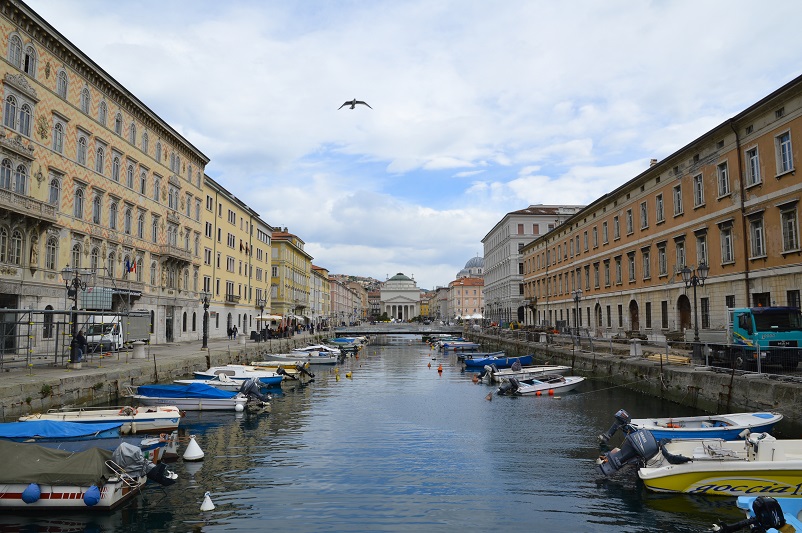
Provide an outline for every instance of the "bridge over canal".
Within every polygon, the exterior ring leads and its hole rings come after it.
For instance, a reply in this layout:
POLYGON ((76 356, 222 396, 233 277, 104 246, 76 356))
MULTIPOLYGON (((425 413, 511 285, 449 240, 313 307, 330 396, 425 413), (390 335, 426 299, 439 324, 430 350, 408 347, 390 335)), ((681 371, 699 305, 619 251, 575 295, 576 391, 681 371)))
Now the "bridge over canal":
POLYGON ((442 334, 453 334, 458 335, 463 333, 463 326, 455 325, 448 326, 444 325, 427 325, 415 323, 381 323, 373 325, 370 324, 357 326, 350 326, 335 328, 334 332, 336 337, 364 336, 381 335, 400 335, 411 334, 415 335, 442 334))

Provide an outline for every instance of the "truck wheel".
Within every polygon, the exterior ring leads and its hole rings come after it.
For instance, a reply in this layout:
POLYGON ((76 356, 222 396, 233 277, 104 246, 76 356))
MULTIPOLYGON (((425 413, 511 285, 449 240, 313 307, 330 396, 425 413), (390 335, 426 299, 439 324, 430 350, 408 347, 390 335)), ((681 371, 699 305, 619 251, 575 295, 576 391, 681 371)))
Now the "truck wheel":
POLYGON ((733 367, 737 370, 750 370, 756 366, 753 361, 743 356, 737 356, 733 358, 733 367))

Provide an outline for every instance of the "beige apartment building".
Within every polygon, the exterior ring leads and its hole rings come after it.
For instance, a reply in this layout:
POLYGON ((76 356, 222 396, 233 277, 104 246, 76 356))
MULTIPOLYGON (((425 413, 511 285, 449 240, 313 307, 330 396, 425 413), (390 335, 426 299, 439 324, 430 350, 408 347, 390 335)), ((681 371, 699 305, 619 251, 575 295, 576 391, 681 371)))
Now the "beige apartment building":
POLYGON ((227 336, 230 327, 236 326, 240 335, 259 330, 260 319, 271 315, 271 301, 270 296, 272 256, 271 249, 272 228, 262 220, 258 214, 212 178, 204 175, 205 197, 201 217, 204 229, 202 244, 203 264, 201 269, 202 279, 202 290, 211 295, 209 301, 209 338, 221 338, 227 336))
POLYGON ((293 327, 310 323, 311 318, 311 270, 313 257, 304 251, 304 242, 298 236, 288 232, 287 227, 273 232, 271 243, 272 262, 271 267, 271 309, 274 314, 283 318, 283 325, 293 327))
POLYGON ((802 144, 802 76, 784 86, 659 162, 653 160, 649 168, 564 221, 561 225, 523 247, 526 324, 579 325, 602 337, 630 331, 655 336, 684 331, 689 339, 697 317, 702 341, 715 338, 726 326, 726 308, 746 306, 799 306, 802 269, 798 214, 802 183, 796 169, 802 144), (681 273, 686 266, 702 282, 700 265, 710 266, 705 281, 696 285, 696 303, 692 286, 687 288, 681 273))
MULTIPOLYGON (((77 289, 77 307, 102 311, 148 310, 151 316, 151 341, 159 342, 194 338, 199 287, 202 186, 202 174, 210 159, 25 4, 3 0, 0 4, 0 40, 3 100, 0 158, 0 307, 15 309, 64 309, 71 306, 66 285, 75 269, 82 269, 87 284, 77 289)), ((53 339, 53 328, 36 328, 35 341, 53 339)))

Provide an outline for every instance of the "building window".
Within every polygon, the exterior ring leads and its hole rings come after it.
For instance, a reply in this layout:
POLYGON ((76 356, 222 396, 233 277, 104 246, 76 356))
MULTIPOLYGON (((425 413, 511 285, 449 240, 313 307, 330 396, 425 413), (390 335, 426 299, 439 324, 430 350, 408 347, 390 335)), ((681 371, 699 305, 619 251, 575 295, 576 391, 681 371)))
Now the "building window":
POLYGON ((680 240, 675 242, 676 254, 676 263, 678 268, 683 268, 686 264, 686 257, 685 240, 680 240))
POLYGON ((90 93, 88 88, 84 87, 81 92, 80 101, 80 108, 83 113, 88 114, 90 110, 90 93))
POLYGON ((632 234, 634 231, 634 225, 633 214, 632 209, 628 209, 626 212, 626 229, 627 235, 632 234))
POLYGON ((707 248, 706 235, 698 235, 696 239, 697 265, 705 263, 703 264, 709 265, 708 258, 707 248))
POLYGON ((746 151, 746 183, 747 187, 756 185, 761 182, 758 151, 757 147, 755 147, 746 151))
POLYGON ((704 193, 703 178, 701 173, 693 178, 694 204, 695 208, 704 205, 704 193))
POLYGON ((53 177, 50 182, 49 204, 58 207, 60 203, 60 191, 61 187, 59 179, 53 177))
POLYGON ((623 279, 622 266, 622 259, 620 255, 614 259, 615 263, 615 280, 616 284, 622 284, 623 279))
POLYGON ((800 308, 801 303, 800 300, 800 290, 796 289, 792 290, 788 290, 786 294, 787 294, 787 305, 790 307, 800 308))
POLYGON ((35 49, 30 45, 26 47, 25 52, 23 59, 22 69, 25 73, 34 78, 36 77, 37 59, 37 55, 35 49))
POLYGON ((667 275, 668 271, 667 266, 667 254, 665 245, 657 246, 658 256, 658 275, 663 276, 667 275))
POLYGON ((9 40, 8 58, 10 63, 19 68, 21 64, 22 48, 22 42, 20 38, 16 35, 12 35, 9 40))
POLYGON ((16 169, 15 175, 14 192, 21 195, 25 195, 27 188, 27 168, 23 165, 18 165, 16 169))
POLYGON ((81 245, 77 243, 73 245, 71 252, 71 258, 72 262, 71 266, 74 268, 81 268, 81 263, 80 259, 81 255, 81 245))
POLYGON ((589 249, 588 232, 584 230, 583 234, 583 238, 584 250, 586 251, 590 250, 589 249))
POLYGON ((766 253, 763 220, 762 216, 752 217, 749 224, 751 252, 751 258, 765 257, 766 253))
POLYGON ((159 202, 160 186, 160 179, 159 177, 154 175, 154 199, 157 203, 159 202))
POLYGON ((64 139, 64 125, 59 122, 55 122, 53 128, 53 150, 58 153, 63 155, 64 139))
POLYGON ((716 169, 717 175, 718 196, 722 197, 730 194, 730 188, 728 168, 727 162, 723 162, 718 164, 716 169))
POLYGON ((111 252, 108 256, 107 263, 107 275, 111 278, 115 278, 115 253, 111 252))
POLYGON ((708 297, 702 297, 698 300, 700 301, 701 317, 701 329, 710 329, 710 302, 708 297))
POLYGON ((613 219, 613 228, 614 240, 616 240, 620 238, 620 227, 619 218, 620 217, 616 216, 613 219))
POLYGON ((143 170, 141 173, 140 178, 140 194, 145 195, 146 193, 146 186, 147 172, 143 170))
POLYGON ((735 296, 733 295, 726 295, 725 298, 725 306, 727 309, 731 309, 735 307, 735 296))
POLYGON ((119 182, 120 180, 121 162, 119 156, 114 156, 112 164, 112 178, 115 182, 119 182))
POLYGON ((594 266, 594 286, 597 290, 600 286, 600 280, 599 263, 594 263, 593 268, 594 266))
POLYGON ((151 235, 151 239, 153 243, 157 243, 158 231, 158 218, 154 216, 152 222, 151 235))
POLYGON ((74 217, 79 219, 83 219, 84 203, 84 191, 82 188, 78 188, 75 192, 74 201, 74 217))
POLYGON ((646 329, 651 329, 652 327, 652 316, 651 302, 646 302, 645 305, 646 325, 646 329))
POLYGON ((116 134, 121 137, 122 133, 122 123, 123 121, 121 113, 118 112, 115 116, 114 129, 115 134, 116 134))
POLYGON ((595 225, 592 229, 593 241, 593 247, 596 248, 598 247, 598 229, 595 225))
POLYGON ((99 123, 105 126, 107 121, 107 105, 105 101, 101 101, 99 105, 98 119, 99 123))
POLYGON ((648 219, 648 213, 647 202, 643 201, 640 205, 640 215, 641 229, 647 229, 649 224, 648 219))
POLYGON ((783 244, 783 252, 798 251, 799 249, 799 234, 797 214, 797 210, 796 207, 792 209, 781 210, 781 220, 783 244))
POLYGON ((792 171, 793 169, 793 158, 790 132, 784 132, 776 137, 775 140, 777 160, 777 175, 792 171))
POLYGON ((5 100, 4 119, 4 125, 9 128, 16 129, 17 107, 17 101, 14 96, 8 95, 5 100))
POLYGON ((650 251, 647 249, 642 250, 642 258, 643 280, 647 280, 651 278, 650 263, 650 251))
POLYGON ((133 121, 130 125, 129 130, 129 142, 134 146, 136 146, 136 137, 137 133, 136 130, 136 126, 134 122, 133 121))
POLYGON ((129 164, 127 168, 127 172, 126 176, 127 176, 126 184, 128 188, 133 189, 134 183, 134 169, 133 165, 129 164))
POLYGON ((64 70, 58 71, 57 80, 57 94, 62 98, 66 99, 68 90, 68 78, 67 74, 64 70))
MULTIPOLYGON (((609 242, 608 239, 608 222, 604 221, 602 225, 602 240, 603 244, 607 244, 609 242)), ((573 257, 573 247, 571 256, 573 257)))
POLYGON ((142 212, 138 214, 137 225, 137 237, 141 239, 145 238, 144 237, 145 216, 142 212))
POLYGON ((23 135, 30 137, 31 135, 31 126, 30 128, 32 114, 31 107, 27 104, 23 104, 20 109, 19 120, 19 132, 23 135))
POLYGON ((130 235, 132 231, 132 210, 129 206, 126 210, 124 214, 124 232, 126 235, 130 235))
POLYGON ((12 234, 10 246, 9 250, 9 254, 8 261, 13 264, 17 265, 21 265, 22 249, 22 233, 18 230, 14 230, 12 234))
POLYGON ((683 213, 682 198, 682 194, 681 185, 678 185, 673 188, 674 212, 674 216, 681 215, 683 213))
POLYGON ((662 194, 658 194, 655 198, 655 202, 656 220, 659 223, 665 221, 664 208, 664 200, 662 194))
POLYGON ((118 210, 118 206, 116 202, 110 202, 109 219, 109 225, 110 229, 115 230, 117 229, 118 210))
POLYGON ((93 199, 93 209, 92 220, 94 224, 101 224, 101 197, 97 194, 93 199))
POLYGON ((661 325, 662 329, 667 330, 669 321, 668 316, 668 301, 661 301, 661 325))
POLYGON ((52 236, 48 238, 46 245, 45 262, 45 268, 51 270, 56 270, 56 262, 58 242, 56 238, 52 236))
POLYGON ((97 148, 96 152, 95 171, 100 174, 103 174, 104 170, 105 160, 105 152, 103 146, 97 148))
POLYGON ((12 165, 10 159, 3 159, 2 163, 0 166, 0 188, 8 190, 11 190, 12 165))
POLYGON ((731 226, 725 226, 720 228, 721 259, 723 264, 734 262, 733 235, 731 226))
POLYGON ((148 153, 149 143, 149 137, 146 131, 142 136, 142 142, 141 147, 143 152, 146 154, 148 153))
POLYGON ((82 136, 78 140, 77 147, 77 151, 76 158, 78 163, 85 166, 87 158, 87 141, 86 137, 82 136))

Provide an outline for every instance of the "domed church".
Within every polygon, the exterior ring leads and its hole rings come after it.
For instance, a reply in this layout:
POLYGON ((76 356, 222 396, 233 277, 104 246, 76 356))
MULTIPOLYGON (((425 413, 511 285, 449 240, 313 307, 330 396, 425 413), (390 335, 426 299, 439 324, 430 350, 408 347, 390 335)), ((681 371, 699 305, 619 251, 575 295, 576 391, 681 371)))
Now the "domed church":
POLYGON ((401 273, 399 273, 385 281, 381 289, 381 312, 386 312, 388 316, 397 320, 407 321, 420 315, 420 290, 417 286, 415 280, 401 273))

